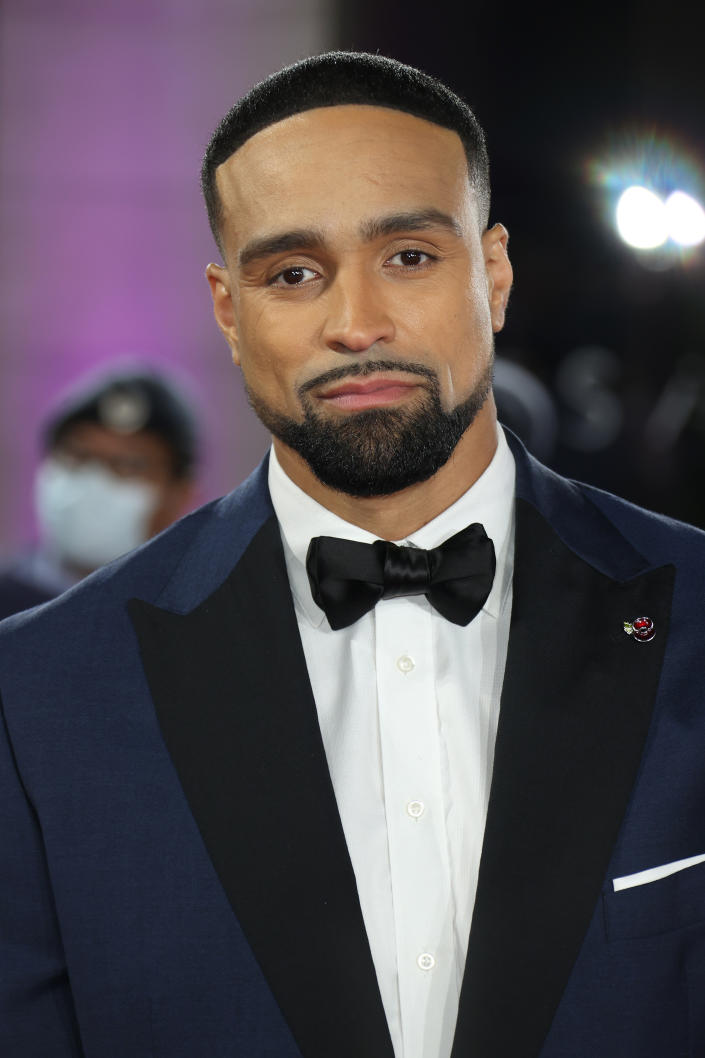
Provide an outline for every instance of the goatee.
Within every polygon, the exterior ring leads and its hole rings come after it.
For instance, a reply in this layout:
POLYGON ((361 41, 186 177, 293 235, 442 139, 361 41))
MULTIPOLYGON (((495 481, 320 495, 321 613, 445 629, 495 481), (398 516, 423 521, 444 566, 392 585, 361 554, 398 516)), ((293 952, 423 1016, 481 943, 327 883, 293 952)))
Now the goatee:
POLYGON ((264 426, 276 437, 299 454, 323 485, 355 497, 369 497, 389 495, 431 478, 449 459, 463 434, 472 423, 490 395, 492 377, 491 363, 467 398, 448 412, 441 405, 439 381, 436 373, 424 365, 387 361, 376 361, 358 365, 346 365, 311 380, 298 390, 305 416, 302 421, 292 419, 274 410, 246 385, 248 400, 264 426), (424 377, 425 384, 417 399, 407 407, 372 408, 338 418, 323 417, 312 404, 309 392, 316 387, 348 377, 400 370, 424 377))

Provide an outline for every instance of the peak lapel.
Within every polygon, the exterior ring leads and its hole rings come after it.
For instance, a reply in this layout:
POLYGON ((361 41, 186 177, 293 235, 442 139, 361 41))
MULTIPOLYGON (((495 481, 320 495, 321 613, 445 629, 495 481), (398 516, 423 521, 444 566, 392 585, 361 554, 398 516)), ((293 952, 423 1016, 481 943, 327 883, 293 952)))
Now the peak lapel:
POLYGON ((190 614, 173 614, 134 599, 129 606, 164 738, 207 849, 232 906, 305 1058, 394 1058, 359 904, 355 881, 330 780, 289 587, 277 522, 272 516, 258 532, 226 582, 190 614))
POLYGON ((609 577, 570 551, 534 507, 518 499, 513 611, 488 815, 453 1054, 453 1058, 537 1058, 595 908, 609 859, 637 772, 651 716, 665 646, 673 578, 672 566, 651 570, 622 583, 609 577), (652 643, 637 643, 624 634, 623 621, 644 613, 654 618, 658 632, 652 643))

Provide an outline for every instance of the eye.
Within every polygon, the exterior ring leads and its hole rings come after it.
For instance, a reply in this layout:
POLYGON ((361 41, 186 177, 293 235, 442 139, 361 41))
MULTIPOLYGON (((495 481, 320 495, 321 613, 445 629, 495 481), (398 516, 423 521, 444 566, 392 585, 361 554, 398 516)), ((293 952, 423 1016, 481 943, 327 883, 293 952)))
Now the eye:
POLYGON ((390 263, 408 268, 413 268, 422 266, 435 259, 426 252, 416 249, 408 249, 399 252, 389 259, 390 263))
POLYGON ((311 269, 301 266, 297 266, 284 269, 270 279, 269 285, 276 286, 295 286, 300 285, 317 277, 318 273, 311 269))

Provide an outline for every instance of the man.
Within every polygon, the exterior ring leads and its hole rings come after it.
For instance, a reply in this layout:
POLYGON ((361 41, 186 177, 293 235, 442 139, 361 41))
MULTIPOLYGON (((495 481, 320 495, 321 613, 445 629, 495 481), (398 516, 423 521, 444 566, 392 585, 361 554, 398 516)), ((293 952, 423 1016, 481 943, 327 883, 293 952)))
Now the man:
POLYGON ((83 577, 159 533, 189 509, 193 500, 196 435, 195 417, 184 396, 165 375, 149 370, 124 366, 81 380, 47 419, 42 433, 43 457, 35 479, 35 500, 40 539, 39 546, 0 571, 0 618, 55 597, 83 577))
POLYGON ((207 268, 217 320, 242 371, 252 405, 275 437, 269 458, 237 492, 181 521, 160 539, 91 578, 67 598, 4 627, 0 683, 8 740, 2 795, 4 849, 4 1053, 14 1056, 257 1056, 335 1058, 593 1058, 695 1053, 704 1040, 702 898, 705 875, 699 610, 703 587, 703 535, 551 474, 497 429, 490 387, 493 331, 500 329, 511 280, 504 227, 487 227, 487 167, 482 133, 465 105, 435 80, 383 57, 333 53, 287 68, 251 91, 219 125, 206 155, 203 186, 224 263, 207 268))

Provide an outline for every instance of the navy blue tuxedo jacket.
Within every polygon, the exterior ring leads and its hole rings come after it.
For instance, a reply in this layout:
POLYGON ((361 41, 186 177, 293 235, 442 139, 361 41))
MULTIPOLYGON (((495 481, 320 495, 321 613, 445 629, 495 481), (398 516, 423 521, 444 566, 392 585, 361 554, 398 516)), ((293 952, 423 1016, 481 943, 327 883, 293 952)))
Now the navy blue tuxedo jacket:
MULTIPOLYGON (((392 1049, 322 744, 263 465, 233 494, 190 515, 139 551, 98 573, 58 600, 4 622, 0 634, 0 1055, 13 1058, 392 1058, 392 1049)), ((553 475, 512 442, 518 470, 514 601, 488 817, 452 1058, 682 1058, 705 1055, 705 863, 617 893, 612 879, 705 853, 705 534, 553 475), (644 614, 655 621, 656 638, 644 644, 625 634, 623 622, 644 614)))

